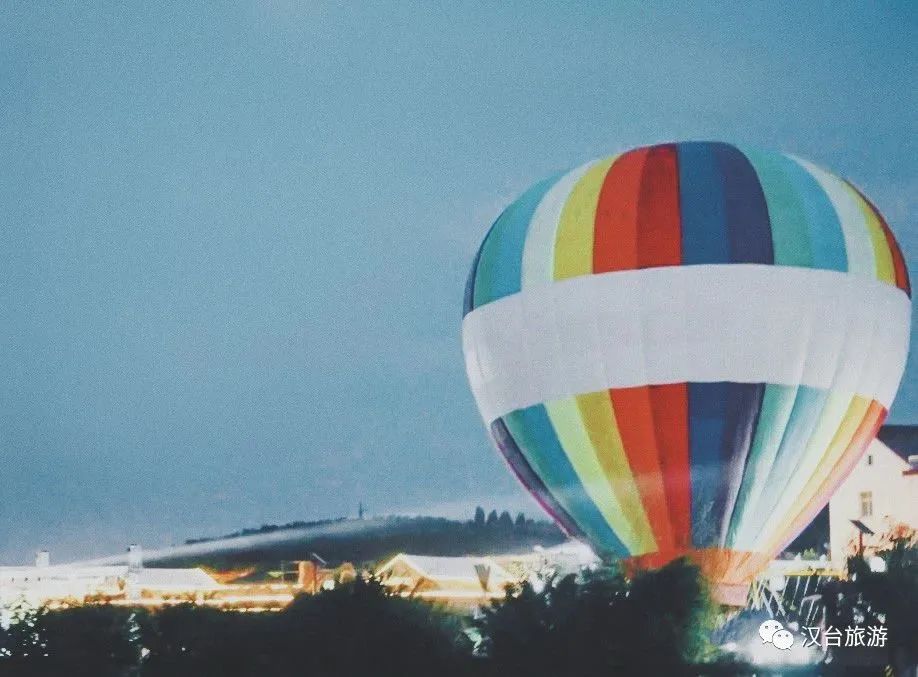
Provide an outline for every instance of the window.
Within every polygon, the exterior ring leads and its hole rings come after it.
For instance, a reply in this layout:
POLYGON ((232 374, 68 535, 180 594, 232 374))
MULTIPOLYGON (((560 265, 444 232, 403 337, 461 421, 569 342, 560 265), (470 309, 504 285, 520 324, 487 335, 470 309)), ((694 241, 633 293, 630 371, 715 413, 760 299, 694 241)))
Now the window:
POLYGON ((867 459, 867 464, 868 466, 873 465, 873 458, 872 454, 868 454, 867 459))
POLYGON ((873 513, 872 492, 860 492, 860 513, 861 517, 871 517, 873 513))

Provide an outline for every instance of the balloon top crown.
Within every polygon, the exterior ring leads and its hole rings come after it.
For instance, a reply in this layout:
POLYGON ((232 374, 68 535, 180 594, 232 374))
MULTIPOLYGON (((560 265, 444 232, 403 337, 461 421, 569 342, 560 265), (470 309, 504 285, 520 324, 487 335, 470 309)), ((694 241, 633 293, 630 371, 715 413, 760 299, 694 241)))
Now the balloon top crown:
POLYGON ((868 278, 893 285, 910 295, 910 285, 903 255, 887 222, 866 196, 851 183, 794 155, 736 147, 722 142, 687 142, 647 146, 593 161, 542 180, 527 190, 498 217, 479 248, 466 287, 464 313, 520 291, 525 286, 554 282, 583 275, 659 267, 716 264, 754 264, 822 269, 868 278))

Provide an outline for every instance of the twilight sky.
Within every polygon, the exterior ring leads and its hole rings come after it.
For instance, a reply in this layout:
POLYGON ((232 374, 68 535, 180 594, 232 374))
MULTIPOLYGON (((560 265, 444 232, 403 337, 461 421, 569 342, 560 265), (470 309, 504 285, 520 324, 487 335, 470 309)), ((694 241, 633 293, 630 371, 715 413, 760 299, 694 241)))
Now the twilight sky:
MULTIPOLYGON (((255 524, 351 514, 360 499, 375 513, 406 511, 469 515, 474 504, 537 511, 489 445, 465 381, 459 336, 463 282, 478 242, 501 208, 536 179, 601 155, 640 144, 682 139, 719 139, 798 153, 856 182, 887 216, 918 276, 918 5, 911 3, 747 3, 674 12, 661 3, 432 3, 277 2, 187 3, 2 3, 0 12, 0 564, 25 560, 36 547, 50 547, 55 558, 109 553, 134 540, 152 546, 255 524)), ((918 360, 912 359, 891 420, 918 423, 918 360)))

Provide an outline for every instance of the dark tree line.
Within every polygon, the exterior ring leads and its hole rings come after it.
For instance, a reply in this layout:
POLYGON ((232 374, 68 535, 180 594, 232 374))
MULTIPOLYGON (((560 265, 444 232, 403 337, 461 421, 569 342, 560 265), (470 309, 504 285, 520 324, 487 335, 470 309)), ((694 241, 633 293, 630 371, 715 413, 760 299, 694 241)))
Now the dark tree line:
POLYGON ((592 576, 582 583, 571 577, 553 581, 538 593, 528 584, 513 592, 478 619, 452 613, 419 600, 391 594, 377 580, 359 580, 313 596, 303 595, 279 613, 237 613, 183 604, 158 611, 103 606, 39 612, 0 633, 0 675, 84 675, 96 677, 201 677, 234 675, 271 677, 376 675, 387 676, 473 676, 628 674, 669 674, 664 672, 622 673, 646 665, 673 670, 705 657, 709 607, 697 570, 679 562, 630 582, 616 574, 592 576))
POLYGON ((477 530, 493 530, 508 533, 528 534, 532 532, 536 523, 531 519, 527 519, 522 512, 518 513, 515 519, 511 517, 510 513, 505 510, 498 515, 497 511, 492 509, 486 516, 483 507, 477 506, 475 512, 471 525, 477 530))
MULTIPOLYGON (((783 667, 772 674, 718 653, 708 639, 721 611, 713 607, 697 568, 684 561, 678 561, 628 580, 613 569, 548 581, 543 587, 523 584, 475 617, 452 613, 418 599, 391 594, 379 581, 360 579, 319 594, 299 596, 287 609, 276 613, 240 613, 182 604, 158 611, 108 606, 90 606, 29 614, 0 633, 0 676, 29 677, 68 675, 93 677, 330 676, 556 677, 560 676, 813 674, 812 669, 783 667)), ((913 666, 918 651, 914 609, 918 603, 914 549, 894 552, 886 574, 871 573, 861 562, 853 562, 852 577, 827 592, 829 619, 835 626, 882 618, 890 633, 889 666, 913 666)), ((819 674, 848 674, 839 654, 832 665, 819 666, 819 674)), ((881 668, 856 674, 884 674, 881 668)))

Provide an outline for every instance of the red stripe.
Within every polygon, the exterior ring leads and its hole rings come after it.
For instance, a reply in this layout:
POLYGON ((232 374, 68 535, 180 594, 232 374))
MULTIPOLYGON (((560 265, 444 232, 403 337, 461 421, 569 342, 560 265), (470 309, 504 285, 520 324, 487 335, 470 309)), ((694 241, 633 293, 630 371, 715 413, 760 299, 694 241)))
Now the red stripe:
POLYGON ((663 266, 677 266, 681 264, 681 233, 679 205, 678 171, 675 145, 655 146, 650 150, 643 170, 639 194, 639 204, 637 224, 638 268, 644 268, 663 266))
MULTIPOLYGON (((649 406, 654 432, 654 446, 650 451, 656 452, 664 487, 673 541, 676 548, 688 548, 691 540, 691 517, 687 386, 683 383, 648 387, 649 406)), ((675 145, 653 147, 648 154, 643 171, 639 194, 638 225, 638 268, 680 265, 682 260, 677 157, 675 145)))
POLYGON ((893 262, 895 271, 896 285, 905 291, 910 298, 911 296, 911 287, 908 272, 902 252, 889 226, 878 210, 873 209, 882 227, 891 252, 893 262))
POLYGON ((657 450, 657 443, 649 387, 638 387, 613 389, 609 391, 624 449, 650 525, 655 537, 660 552, 669 553, 675 548, 666 496, 666 488, 657 450))
MULTIPOLYGON (((596 217, 594 243, 594 273, 599 273, 681 263, 681 232, 679 220, 676 154, 674 145, 633 150, 619 158, 610 168, 599 195, 596 217)), ((677 547, 686 547, 691 539, 688 450, 687 391, 683 384, 610 390, 610 396, 627 458, 641 496, 643 506, 661 552, 670 552, 677 547)))
POLYGON ((638 206, 642 174, 646 158, 650 151, 646 149, 637 149, 626 153, 615 161, 607 174, 599 194, 595 219, 593 262, 593 273, 636 269, 638 258, 637 227, 638 206))
POLYGON ((873 212, 881 225, 888 245, 890 250, 894 266, 896 286, 905 291, 910 298, 911 296, 911 289, 908 271, 902 252, 891 229, 883 216, 869 198, 855 186, 849 182, 846 183, 857 193, 873 212))
POLYGON ((659 462, 663 478, 675 548, 680 550, 691 546, 691 487, 690 478, 688 406, 687 385, 682 383, 650 386, 650 400, 656 434, 657 447, 660 452, 659 462))
MULTIPOLYGON (((613 163, 600 190, 595 219, 593 273, 604 273, 638 268, 638 215, 642 176, 650 149, 638 149, 626 153, 613 163)), ((664 487, 655 449, 654 429, 648 388, 610 389, 609 394, 629 466, 636 483, 646 515, 660 550, 672 550, 672 540, 664 487)))

